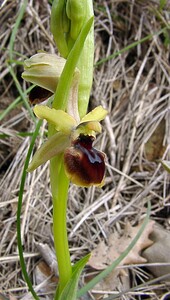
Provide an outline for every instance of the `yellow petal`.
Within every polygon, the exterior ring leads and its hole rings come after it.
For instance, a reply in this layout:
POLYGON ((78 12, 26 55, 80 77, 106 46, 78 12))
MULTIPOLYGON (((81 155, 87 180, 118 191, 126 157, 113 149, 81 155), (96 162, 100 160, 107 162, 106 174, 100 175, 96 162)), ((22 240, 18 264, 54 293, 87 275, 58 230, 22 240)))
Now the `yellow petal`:
POLYGON ((53 108, 52 109, 47 106, 43 105, 36 105, 34 108, 34 112, 37 117, 41 119, 46 119, 47 121, 48 122, 54 125, 56 130, 59 131, 60 131, 66 134, 69 134, 73 128, 77 125, 76 120, 71 116, 62 110, 57 110, 53 108))
POLYGON ((48 139, 37 151, 33 157, 32 161, 31 162, 28 167, 27 171, 30 172, 34 171, 37 168, 44 163, 58 154, 62 152, 64 152, 65 148, 69 145, 69 140, 68 136, 63 134, 59 132, 57 132, 57 133, 48 139))
POLYGON ((72 134, 74 134, 74 138, 76 138, 81 134, 92 136, 96 137, 96 132, 101 133, 102 128, 99 122, 97 121, 91 121, 89 122, 84 122, 79 124, 76 129, 74 133, 72 134))
POLYGON ((82 118, 80 123, 92 121, 99 121, 103 120, 106 116, 108 112, 106 112, 108 111, 101 106, 99 106, 97 107, 87 114, 82 118))

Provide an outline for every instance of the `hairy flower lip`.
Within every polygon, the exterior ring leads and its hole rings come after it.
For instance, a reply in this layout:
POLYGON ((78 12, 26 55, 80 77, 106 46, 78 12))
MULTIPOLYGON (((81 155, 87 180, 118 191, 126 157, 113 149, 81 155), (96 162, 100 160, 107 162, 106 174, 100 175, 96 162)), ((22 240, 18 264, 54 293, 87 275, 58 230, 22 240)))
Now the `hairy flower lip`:
POLYGON ((64 153, 64 161, 66 173, 70 180, 75 184, 81 186, 88 187, 94 185, 98 186, 102 186, 104 181, 105 167, 105 154, 97 149, 93 148, 92 144, 94 140, 94 136, 88 136, 81 134, 77 139, 73 141, 71 146, 66 149, 64 153))

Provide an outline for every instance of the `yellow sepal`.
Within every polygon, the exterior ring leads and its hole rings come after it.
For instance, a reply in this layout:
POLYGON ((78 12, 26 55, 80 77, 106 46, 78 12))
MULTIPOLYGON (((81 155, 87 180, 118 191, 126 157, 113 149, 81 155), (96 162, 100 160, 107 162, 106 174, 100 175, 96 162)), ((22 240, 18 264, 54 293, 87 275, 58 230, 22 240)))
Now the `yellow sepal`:
POLYGON ((37 168, 58 154, 64 152, 65 148, 69 145, 69 141, 68 136, 61 133, 62 132, 58 132, 55 134, 46 141, 36 152, 31 162, 28 167, 27 171, 30 172, 34 171, 37 168))
POLYGON ((36 105, 34 108, 34 112, 37 117, 41 119, 46 119, 47 121, 48 122, 54 125, 56 130, 59 131, 60 131, 66 134, 69 134, 73 128, 77 125, 76 120, 71 116, 62 110, 57 110, 53 108, 49 108, 48 106, 42 105, 36 105))

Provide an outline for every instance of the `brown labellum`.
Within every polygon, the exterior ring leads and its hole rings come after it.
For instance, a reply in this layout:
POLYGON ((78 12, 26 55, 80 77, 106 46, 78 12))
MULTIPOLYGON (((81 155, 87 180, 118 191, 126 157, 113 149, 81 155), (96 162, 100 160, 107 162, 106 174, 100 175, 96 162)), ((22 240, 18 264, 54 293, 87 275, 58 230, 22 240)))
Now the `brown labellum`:
POLYGON ((66 172, 71 181, 76 184, 80 186, 85 186, 87 187, 93 185, 98 185, 102 187, 105 170, 105 154, 92 147, 92 144, 94 140, 94 137, 81 134, 73 143, 73 145, 65 150, 64 156, 64 160, 66 172))
POLYGON ((36 86, 30 91, 29 96, 29 100, 32 105, 40 103, 48 99, 53 93, 50 91, 38 86, 36 86))

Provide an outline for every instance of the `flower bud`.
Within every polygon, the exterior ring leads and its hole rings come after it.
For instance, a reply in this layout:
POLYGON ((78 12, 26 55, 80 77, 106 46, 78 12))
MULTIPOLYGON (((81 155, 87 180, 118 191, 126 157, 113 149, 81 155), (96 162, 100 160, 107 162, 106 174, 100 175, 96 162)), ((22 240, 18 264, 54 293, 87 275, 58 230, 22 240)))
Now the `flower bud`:
POLYGON ((58 82, 64 67, 66 60, 54 54, 40 53, 34 55, 30 58, 24 61, 24 71, 22 74, 22 78, 30 82, 48 90, 54 93, 56 89, 58 82))
POLYGON ((71 22, 70 37, 74 40, 76 40, 77 39, 80 32, 84 23, 86 15, 86 1, 82 0, 67 0, 66 5, 66 11, 67 15, 71 22))
POLYGON ((68 58, 67 57, 69 53, 68 46, 66 39, 66 32, 68 33, 70 25, 70 21, 67 16, 66 14, 65 1, 55 0, 53 0, 51 14, 51 31, 53 35, 55 42, 60 53, 64 58, 68 58))
POLYGON ((80 186, 88 187, 92 185, 101 186, 103 185, 103 181, 105 170, 105 154, 92 147, 92 144, 94 140, 94 137, 86 135, 81 135, 73 142, 72 146, 67 148, 64 153, 64 158, 65 170, 67 175, 72 182, 80 186))

